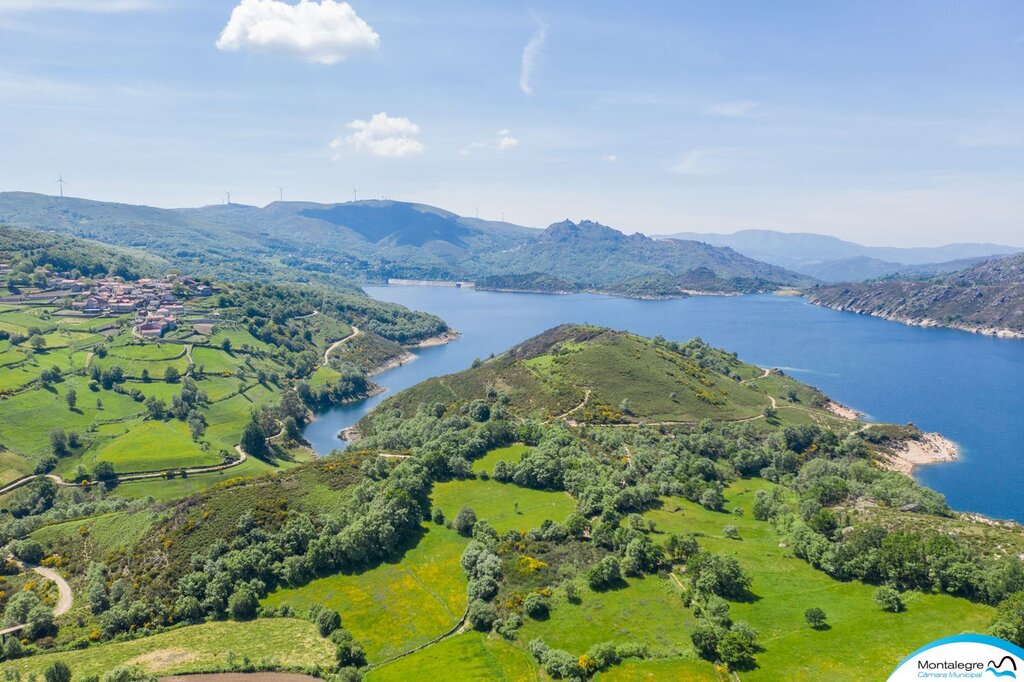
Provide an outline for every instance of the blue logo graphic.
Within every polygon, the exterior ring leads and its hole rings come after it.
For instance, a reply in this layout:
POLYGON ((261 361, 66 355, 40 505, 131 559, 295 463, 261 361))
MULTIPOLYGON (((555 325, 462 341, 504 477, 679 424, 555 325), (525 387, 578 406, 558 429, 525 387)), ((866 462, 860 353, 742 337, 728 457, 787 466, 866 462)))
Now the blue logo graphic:
POLYGON ((984 671, 991 673, 997 677, 1009 677, 1016 680, 1016 673, 1017 667, 1015 659, 1010 656, 1004 656, 997 665, 993 660, 988 661, 988 666, 984 671), (1008 668, 1013 668, 1011 669, 1002 670, 1004 664, 1008 664, 1008 668))

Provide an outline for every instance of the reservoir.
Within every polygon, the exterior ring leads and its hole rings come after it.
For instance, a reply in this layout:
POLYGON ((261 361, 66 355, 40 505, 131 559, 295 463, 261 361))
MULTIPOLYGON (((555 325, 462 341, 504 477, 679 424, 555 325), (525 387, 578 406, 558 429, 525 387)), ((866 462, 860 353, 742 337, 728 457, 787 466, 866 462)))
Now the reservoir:
POLYGON ((961 445, 959 461, 919 467, 914 474, 920 482, 943 493, 954 509, 1024 522, 1024 341, 992 338, 953 330, 912 327, 871 317, 839 312, 811 305, 801 298, 765 295, 733 297, 706 296, 664 301, 638 300, 588 294, 556 295, 487 292, 468 288, 395 286, 365 288, 370 296, 438 315, 463 335, 451 344, 416 350, 417 360, 374 378, 387 392, 369 399, 323 412, 303 433, 321 455, 347 445, 335 436, 340 429, 351 425, 388 396, 430 377, 467 369, 474 358, 486 358, 550 327, 569 322, 594 324, 681 341, 698 336, 716 346, 739 353, 740 360, 779 370, 823 390, 827 395, 866 414, 868 420, 915 424, 925 431, 938 431, 961 445))

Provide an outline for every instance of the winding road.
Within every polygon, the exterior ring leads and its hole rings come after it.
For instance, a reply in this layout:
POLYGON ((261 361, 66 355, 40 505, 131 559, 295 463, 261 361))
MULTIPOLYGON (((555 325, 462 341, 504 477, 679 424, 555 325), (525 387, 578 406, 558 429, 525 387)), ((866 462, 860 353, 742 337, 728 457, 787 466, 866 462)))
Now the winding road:
POLYGON ((328 364, 330 354, 338 347, 349 341, 362 333, 355 325, 351 325, 353 332, 347 336, 333 343, 325 350, 321 366, 328 364))
MULTIPOLYGON (((56 583, 59 593, 58 599, 53 610, 54 617, 58 617, 68 612, 73 604, 73 592, 65 579, 53 569, 23 562, 9 557, 24 568, 29 568, 46 579, 56 583)), ((0 637, 5 637, 9 634, 20 631, 28 626, 26 624, 20 624, 0 629, 0 637)))
MULTIPOLYGON (((155 471, 129 473, 116 476, 108 480, 120 482, 161 478, 165 478, 168 470, 177 473, 183 472, 188 475, 207 473, 224 470, 237 466, 245 462, 249 455, 241 449, 241 445, 236 445, 235 450, 240 455, 239 459, 228 462, 222 464, 182 468, 174 468, 155 471)), ((55 482, 60 487, 79 487, 83 484, 67 481, 57 474, 33 474, 18 479, 0 488, 0 496, 13 491, 39 478, 47 478, 55 482)), ((95 483, 104 481, 91 481, 95 483)))

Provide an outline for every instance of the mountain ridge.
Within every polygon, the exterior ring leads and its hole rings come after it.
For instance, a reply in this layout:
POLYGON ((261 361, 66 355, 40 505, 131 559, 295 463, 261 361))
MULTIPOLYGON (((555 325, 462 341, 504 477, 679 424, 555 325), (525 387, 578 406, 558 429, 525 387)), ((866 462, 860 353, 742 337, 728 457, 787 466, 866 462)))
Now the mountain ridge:
POLYGON ((885 247, 867 246, 828 235, 804 232, 789 233, 771 230, 748 229, 726 234, 686 232, 663 236, 666 238, 684 238, 732 248, 752 258, 784 267, 824 281, 857 281, 898 274, 912 276, 955 271, 986 259, 1021 252, 1024 248, 1000 244, 984 243, 956 243, 933 247, 885 247))
POLYGON ((894 279, 863 283, 818 286, 808 292, 808 299, 813 303, 831 308, 875 316, 919 326, 939 326, 998 336, 1024 338, 1024 253, 986 261, 967 269, 921 281, 894 279))
POLYGON ((177 209, 166 209, 24 193, 0 193, 0 222, 37 229, 52 230, 123 246, 144 247, 195 273, 220 276, 279 277, 301 281, 328 276, 351 281, 378 282, 394 279, 475 281, 489 288, 546 291, 587 291, 630 296, 657 297, 683 296, 694 291, 721 293, 759 292, 814 283, 811 278, 753 260, 730 249, 676 240, 656 240, 639 233, 630 235, 593 221, 555 223, 544 230, 459 216, 443 209, 416 203, 376 200, 326 204, 307 202, 274 202, 263 207, 233 204, 177 209))

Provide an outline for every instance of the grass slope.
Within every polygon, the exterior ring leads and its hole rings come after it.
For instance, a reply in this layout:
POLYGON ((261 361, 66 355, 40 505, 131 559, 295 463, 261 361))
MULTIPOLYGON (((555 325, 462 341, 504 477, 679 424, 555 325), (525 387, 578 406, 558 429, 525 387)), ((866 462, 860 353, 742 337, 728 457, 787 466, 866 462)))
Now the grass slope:
POLYGON ((137 665, 149 673, 177 674, 220 670, 227 667, 229 652, 237 657, 246 656, 255 661, 275 661, 282 667, 310 667, 316 665, 326 667, 334 662, 333 644, 320 636, 311 622, 293 619, 260 619, 249 622, 223 621, 176 629, 168 632, 136 640, 95 646, 81 651, 46 654, 0 664, 0 672, 17 671, 24 675, 32 673, 40 675, 55 661, 63 661, 70 665, 77 676, 94 674, 101 675, 121 665, 137 665))
POLYGON ((427 642, 445 632, 460 620, 466 607, 466 582, 458 560, 467 542, 450 529, 428 525, 417 544, 393 560, 358 574, 337 574, 317 579, 301 587, 279 589, 264 600, 265 605, 278 607, 287 604, 302 612, 314 603, 339 611, 343 623, 363 646, 370 662, 381 661, 427 642))

